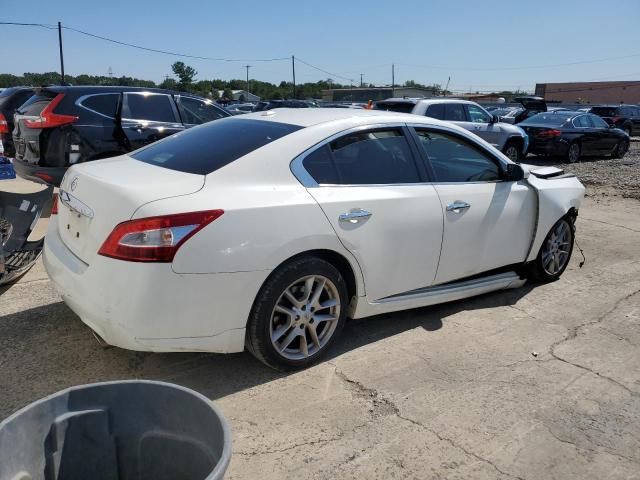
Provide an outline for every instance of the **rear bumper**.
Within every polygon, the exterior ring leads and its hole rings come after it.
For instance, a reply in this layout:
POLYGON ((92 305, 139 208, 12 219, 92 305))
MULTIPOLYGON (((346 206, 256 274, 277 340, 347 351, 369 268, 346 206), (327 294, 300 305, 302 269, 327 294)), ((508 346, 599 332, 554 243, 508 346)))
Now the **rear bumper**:
POLYGON ((25 179, 36 182, 55 186, 59 187, 68 167, 43 167, 25 162, 25 161, 15 158, 12 163, 15 171, 17 175, 25 179))
POLYGON ((77 258, 62 241, 58 232, 57 217, 51 221, 45 241, 44 264, 48 274, 66 304, 93 330, 109 344, 131 350, 160 352, 199 351, 226 353, 238 352, 244 349, 245 326, 254 298, 270 271, 243 272, 219 274, 175 274, 169 264, 150 264, 120 261, 96 255, 90 266, 77 258))

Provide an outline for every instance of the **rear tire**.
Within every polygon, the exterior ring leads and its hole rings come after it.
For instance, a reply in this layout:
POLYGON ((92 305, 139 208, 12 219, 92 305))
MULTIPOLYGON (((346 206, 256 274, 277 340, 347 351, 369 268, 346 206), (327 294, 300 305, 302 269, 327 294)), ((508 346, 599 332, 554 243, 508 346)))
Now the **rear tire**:
POLYGON ((328 351, 343 328, 349 301, 347 284, 338 270, 330 263, 316 257, 306 256, 294 260, 281 266, 268 278, 255 299, 248 321, 245 342, 248 350, 259 360, 272 368, 285 371, 305 368, 315 363, 328 351))
POLYGON ((626 125, 623 129, 623 130, 627 135, 631 136, 631 128, 627 126, 626 125))
POLYGON ((567 162, 571 163, 575 163, 580 160, 581 149, 580 144, 576 142, 570 144, 568 149, 567 151, 566 158, 567 162))
POLYGON ((575 232, 575 227, 573 219, 569 216, 565 216, 556 222, 546 237, 535 260, 529 264, 529 278, 540 282, 547 283, 557 280, 562 274, 568 265, 573 251, 575 232))
POLYGON ((622 139, 618 144, 614 150, 612 154, 612 158, 620 159, 624 157, 628 151, 629 149, 629 141, 626 139, 622 139))

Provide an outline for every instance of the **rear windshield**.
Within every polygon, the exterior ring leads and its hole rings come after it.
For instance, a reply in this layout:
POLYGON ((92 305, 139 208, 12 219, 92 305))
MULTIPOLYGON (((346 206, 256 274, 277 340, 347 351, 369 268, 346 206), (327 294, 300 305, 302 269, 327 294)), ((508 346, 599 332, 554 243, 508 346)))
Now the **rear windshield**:
POLYGON ((606 117, 615 116, 616 112, 616 107, 592 107, 590 111, 590 113, 592 113, 602 117, 606 117))
POLYGON ((403 113, 411 113, 415 105, 409 102, 377 102, 374 107, 375 110, 380 110, 396 112, 403 113))
POLYGON ((519 126, 536 125, 543 124, 547 125, 560 126, 564 124, 567 120, 575 115, 574 113, 568 114, 564 112, 559 112, 557 113, 542 113, 534 115, 519 124, 519 126))
POLYGON ((205 175, 213 172, 253 151, 302 128, 296 125, 260 120, 229 118, 198 126, 179 133, 132 153, 134 159, 147 163, 182 172, 205 175))
POLYGON ((32 96, 23 104, 16 110, 17 113, 25 115, 34 116, 38 116, 51 101, 57 95, 52 92, 42 91, 37 93, 32 96))

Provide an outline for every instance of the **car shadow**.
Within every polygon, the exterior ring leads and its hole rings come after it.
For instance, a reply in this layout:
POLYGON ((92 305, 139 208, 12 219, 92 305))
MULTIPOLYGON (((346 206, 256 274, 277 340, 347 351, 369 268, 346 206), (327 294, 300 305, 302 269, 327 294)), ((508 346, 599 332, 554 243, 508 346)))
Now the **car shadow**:
MULTIPOLYGON (((215 400, 231 394, 285 377, 289 374, 272 370, 253 358, 249 353, 224 354, 198 353, 159 353, 137 352, 101 345, 91 332, 62 301, 0 317, 0 363, 3 367, 0 373, 0 418, 39 398, 70 386, 109 380, 143 378, 177 383, 194 389, 215 400)), ((329 360, 387 338, 415 329, 431 332, 447 327, 446 318, 462 311, 468 311, 512 305, 536 287, 528 284, 518 289, 500 291, 464 300, 428 307, 348 321, 341 335, 324 361, 329 360)))
MULTIPOLYGON (((556 166, 563 169, 566 166, 570 167, 572 163, 568 163, 565 158, 558 156, 529 155, 520 163, 539 166, 556 166)), ((580 159, 577 163, 587 163, 605 160, 610 160, 611 156, 603 156, 588 156, 580 157, 580 159)))

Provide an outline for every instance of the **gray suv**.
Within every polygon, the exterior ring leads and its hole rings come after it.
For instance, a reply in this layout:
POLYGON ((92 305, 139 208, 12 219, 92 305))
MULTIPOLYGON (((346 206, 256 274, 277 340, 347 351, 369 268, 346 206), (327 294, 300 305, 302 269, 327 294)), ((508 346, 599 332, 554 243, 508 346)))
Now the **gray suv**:
POLYGON ((376 103, 374 109, 416 114, 452 122, 476 134, 501 151, 510 159, 515 162, 522 160, 526 154, 528 146, 528 136, 522 129, 514 125, 500 122, 497 116, 492 115, 475 102, 451 99, 426 99, 404 98, 392 98, 376 103))

